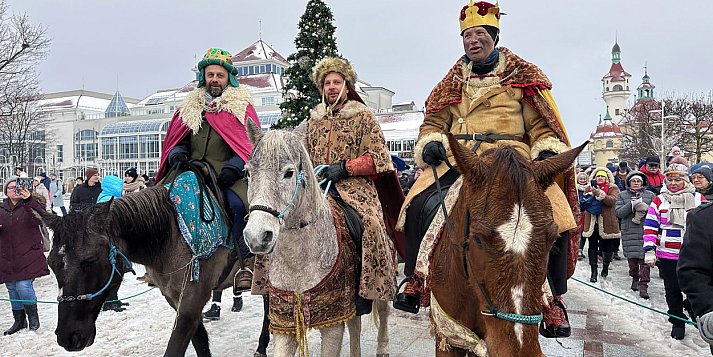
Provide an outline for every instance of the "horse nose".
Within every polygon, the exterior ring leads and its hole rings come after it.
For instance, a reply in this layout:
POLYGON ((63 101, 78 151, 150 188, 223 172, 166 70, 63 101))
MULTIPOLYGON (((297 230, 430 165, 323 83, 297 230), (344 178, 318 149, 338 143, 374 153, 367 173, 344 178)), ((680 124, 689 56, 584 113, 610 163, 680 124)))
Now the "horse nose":
POLYGON ((261 241, 261 244, 263 248, 267 248, 272 242, 274 238, 274 235, 272 231, 268 230, 264 232, 263 233, 261 241))
POLYGON ((84 347, 83 344, 83 338, 80 332, 79 331, 75 331, 70 337, 70 341, 72 349, 80 349, 84 347))

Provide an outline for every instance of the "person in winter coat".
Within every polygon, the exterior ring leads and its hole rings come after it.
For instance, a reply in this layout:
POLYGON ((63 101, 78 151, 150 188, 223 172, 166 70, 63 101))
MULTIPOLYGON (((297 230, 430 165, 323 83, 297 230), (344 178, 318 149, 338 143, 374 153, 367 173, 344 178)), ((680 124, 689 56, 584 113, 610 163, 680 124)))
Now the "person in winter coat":
POLYGON ((94 205, 97 201, 97 199, 102 190, 101 184, 99 181, 98 171, 93 168, 86 168, 85 173, 86 181, 82 184, 74 188, 70 200, 70 212, 79 210, 94 205))
POLYGON ((32 194, 42 198, 37 200, 46 207, 46 211, 51 212, 51 203, 49 190, 42 183, 43 178, 39 176, 33 178, 33 183, 34 191, 32 194))
POLYGON ((713 204, 703 203, 688 215, 686 228, 680 253, 677 268, 678 281, 681 291, 685 293, 691 304, 692 309, 697 319, 698 328, 701 336, 711 347, 711 351, 713 355, 713 263, 713 208, 713 204))
POLYGON ((138 175, 136 168, 131 168, 126 170, 124 174, 124 184, 123 189, 125 194, 137 192, 146 188, 145 179, 141 176, 138 175))
POLYGON ((654 193, 644 188, 646 183, 646 176, 642 173, 638 171, 630 172, 625 181, 627 189, 623 191, 617 196, 617 200, 615 206, 617 217, 621 219, 621 238, 623 245, 624 254, 627 259, 629 266, 629 274, 632 278, 631 290, 639 292, 640 297, 648 300, 648 284, 650 280, 650 267, 644 263, 643 242, 643 225, 642 219, 647 213, 649 205, 655 196, 654 193))
POLYGON ((56 207, 60 208, 63 215, 66 215, 67 213, 64 202, 64 186, 62 181, 57 178, 55 174, 50 174, 51 183, 50 184, 50 195, 52 206, 52 208, 56 207))
POLYGON ((660 160, 658 156, 652 156, 647 158, 646 159, 645 164, 641 166, 639 170, 646 175, 648 183, 646 189, 650 190, 656 194, 659 194, 662 187, 663 187, 665 178, 663 174, 661 174, 660 169, 660 160))
MULTIPOLYGON (((688 177, 688 168, 680 164, 672 164, 666 171, 665 185, 660 194, 655 197, 650 205, 644 225, 644 261, 650 266, 654 266, 658 259, 660 271, 664 281, 665 295, 669 314, 682 318, 686 318, 683 312, 683 298, 676 273, 677 264, 685 230, 686 218, 689 211, 701 204, 705 199, 701 194, 696 192, 688 177)), ((672 318, 668 318, 672 325, 671 337, 678 340, 683 339, 685 335, 685 322, 672 318)))
POLYGON ((49 192, 51 180, 47 175, 45 172, 40 172, 37 177, 41 178, 40 179, 40 183, 42 183, 49 192))
MULTIPOLYGON (((592 201, 595 201, 594 197, 591 193, 591 188, 589 184, 589 175, 585 172, 579 172, 576 177, 577 181, 577 187, 579 199, 580 207, 581 211, 584 212, 586 208, 591 207, 592 201), (588 192, 586 196, 584 192, 588 192)), ((583 253, 583 249, 587 238, 580 234, 578 257, 578 260, 583 260, 585 257, 583 253)), ((579 225, 583 226, 584 215, 581 215, 579 225)))
POLYGON ((701 193, 708 201, 713 201, 713 185, 710 183, 713 183, 713 171, 709 168, 704 166, 691 171, 691 180, 697 192, 701 193))
POLYGON ((629 168, 627 162, 620 162, 619 165, 618 169, 614 173, 615 180, 615 184, 619 187, 620 191, 623 191, 627 189, 626 183, 625 182, 627 177, 631 170, 629 168))
POLYGON ((26 188, 16 192, 17 176, 12 176, 4 183, 4 193, 8 196, 0 205, 0 283, 5 283, 10 299, 17 301, 11 301, 11 305, 14 323, 3 335, 10 335, 28 327, 32 330, 37 330, 40 326, 36 301, 37 300, 33 285, 33 279, 50 274, 43 250, 43 240, 39 227, 41 223, 33 211, 41 211, 46 208, 36 201, 26 188))
POLYGON ((620 236, 620 231, 618 219, 615 212, 615 206, 616 198, 620 191, 614 183, 613 174, 607 169, 602 166, 593 170, 590 178, 593 182, 591 188, 585 193, 591 193, 594 197, 596 201, 600 203, 600 213, 597 214, 595 209, 584 210, 584 230, 581 236, 589 238, 589 242, 588 257, 591 269, 591 273, 590 282, 597 282, 598 257, 598 250, 601 248, 603 260, 603 267, 601 273, 601 277, 607 277, 610 264, 613 259, 614 254, 618 249, 620 236))

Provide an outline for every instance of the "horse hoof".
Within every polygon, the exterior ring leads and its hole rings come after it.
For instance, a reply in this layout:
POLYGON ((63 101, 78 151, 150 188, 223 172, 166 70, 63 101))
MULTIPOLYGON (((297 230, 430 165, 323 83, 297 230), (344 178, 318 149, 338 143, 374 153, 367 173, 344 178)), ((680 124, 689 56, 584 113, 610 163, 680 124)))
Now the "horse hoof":
POLYGON ((253 356, 256 357, 267 357, 267 355, 259 352, 255 352, 253 356))

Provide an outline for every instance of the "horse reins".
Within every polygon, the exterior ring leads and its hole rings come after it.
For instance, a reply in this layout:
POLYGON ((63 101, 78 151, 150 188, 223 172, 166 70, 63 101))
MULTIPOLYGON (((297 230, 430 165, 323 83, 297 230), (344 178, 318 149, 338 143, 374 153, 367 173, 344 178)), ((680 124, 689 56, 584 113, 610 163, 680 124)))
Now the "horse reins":
POLYGON ((108 258, 112 268, 112 271, 106 284, 98 291, 94 293, 79 295, 59 295, 56 300, 60 303, 79 301, 89 301, 100 295, 108 288, 112 281, 115 274, 119 275, 121 274, 116 266, 116 256, 119 256, 125 268, 129 267, 129 271, 133 272, 132 264, 125 255, 118 250, 115 245, 110 242, 109 247, 108 258))
POLYGON ((298 192, 300 187, 306 188, 306 183, 304 170, 300 167, 296 182, 290 199, 280 211, 268 206, 264 205, 251 205, 248 211, 248 216, 246 216, 246 221, 252 211, 262 211, 267 213, 277 218, 282 222, 286 213, 290 208, 294 206, 294 201, 296 200, 298 192))

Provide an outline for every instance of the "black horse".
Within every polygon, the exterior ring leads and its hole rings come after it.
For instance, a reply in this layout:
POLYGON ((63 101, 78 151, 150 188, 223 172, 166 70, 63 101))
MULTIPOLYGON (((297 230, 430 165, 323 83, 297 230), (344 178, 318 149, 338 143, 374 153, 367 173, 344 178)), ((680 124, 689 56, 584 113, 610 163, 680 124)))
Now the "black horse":
MULTIPOLYGON (((176 213, 165 188, 157 186, 61 217, 48 213, 42 213, 43 220, 54 232, 53 245, 48 261, 56 276, 60 291, 56 334, 59 345, 70 351, 79 351, 93 344, 96 332, 95 322, 109 291, 120 284, 125 266, 124 256, 130 260, 144 265, 151 277, 173 309, 177 311, 175 323, 164 356, 184 356, 190 341, 200 357, 211 355, 208 336, 202 320, 201 311, 211 295, 212 290, 231 286, 236 267, 229 250, 223 247, 218 248, 209 259, 200 261, 200 279, 192 282, 188 273, 192 255, 179 230, 176 213)), ((269 339, 266 309, 256 356, 264 356, 269 339)))

